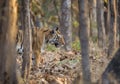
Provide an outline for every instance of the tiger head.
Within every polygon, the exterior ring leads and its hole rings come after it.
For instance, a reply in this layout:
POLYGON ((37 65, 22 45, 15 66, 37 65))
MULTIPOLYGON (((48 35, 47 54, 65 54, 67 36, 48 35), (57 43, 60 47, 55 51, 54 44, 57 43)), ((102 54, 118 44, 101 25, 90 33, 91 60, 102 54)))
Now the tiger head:
POLYGON ((46 43, 50 43, 51 44, 56 46, 54 47, 59 47, 65 45, 64 37, 63 36, 59 30, 59 28, 57 27, 49 31, 49 33, 46 33, 45 36, 45 41, 46 43))

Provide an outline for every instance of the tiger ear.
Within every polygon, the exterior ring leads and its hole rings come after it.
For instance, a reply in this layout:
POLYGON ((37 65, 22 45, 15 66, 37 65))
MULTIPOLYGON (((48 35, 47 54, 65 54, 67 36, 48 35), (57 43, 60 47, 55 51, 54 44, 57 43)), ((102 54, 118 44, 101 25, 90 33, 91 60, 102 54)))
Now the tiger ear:
POLYGON ((60 29, 57 27, 56 26, 54 30, 57 31, 60 29))

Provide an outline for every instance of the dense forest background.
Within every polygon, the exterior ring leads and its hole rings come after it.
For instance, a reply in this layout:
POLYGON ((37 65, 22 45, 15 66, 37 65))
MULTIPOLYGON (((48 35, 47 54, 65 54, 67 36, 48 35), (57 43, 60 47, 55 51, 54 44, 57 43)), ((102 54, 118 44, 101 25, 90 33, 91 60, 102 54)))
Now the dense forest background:
MULTIPOLYGON (((119 84, 120 82, 120 23, 120 0, 0 0, 0 84, 119 84), (41 44, 40 47, 38 57, 42 56, 43 63, 39 64, 37 68, 33 69, 34 58, 32 57, 35 55, 33 43, 35 38, 33 35, 35 29, 47 29, 45 28, 53 29, 57 27, 60 31, 60 33, 64 38, 65 44, 60 48, 58 48, 53 45, 46 43, 46 47, 45 45, 43 54, 41 50, 41 44), (18 40, 18 33, 21 29, 23 37, 19 36, 21 40, 20 41, 21 45, 20 49, 23 49, 22 54, 18 53, 16 49, 17 44, 18 40)), ((42 42, 44 41, 41 37, 38 42, 42 40, 42 42)), ((43 34, 38 35, 43 37, 43 34)), ((36 60, 40 61, 39 59, 36 60)), ((38 32, 40 31, 35 31, 38 32)))

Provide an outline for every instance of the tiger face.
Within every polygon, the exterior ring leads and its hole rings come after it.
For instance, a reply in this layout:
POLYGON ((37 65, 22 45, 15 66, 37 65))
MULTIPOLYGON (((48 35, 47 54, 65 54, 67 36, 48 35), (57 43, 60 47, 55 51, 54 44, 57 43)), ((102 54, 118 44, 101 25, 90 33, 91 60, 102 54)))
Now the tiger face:
POLYGON ((53 29, 48 33, 50 34, 46 34, 45 39, 47 44, 48 43, 54 45, 56 46, 54 47, 59 47, 65 45, 64 37, 63 36, 60 32, 58 27, 57 27, 53 29))

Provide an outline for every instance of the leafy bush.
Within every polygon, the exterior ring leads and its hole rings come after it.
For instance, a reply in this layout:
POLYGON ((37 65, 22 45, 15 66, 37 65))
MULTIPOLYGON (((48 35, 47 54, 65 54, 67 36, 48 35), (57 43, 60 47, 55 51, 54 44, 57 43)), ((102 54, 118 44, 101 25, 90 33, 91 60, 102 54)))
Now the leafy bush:
POLYGON ((95 44, 97 41, 97 36, 93 36, 92 39, 92 40, 95 44))
MULTIPOLYGON (((72 49, 78 51, 80 50, 80 44, 79 40, 76 40, 72 42, 72 49)), ((56 51, 58 49, 53 45, 48 44, 46 48, 47 51, 56 51)))
POLYGON ((56 49, 57 48, 53 45, 48 44, 46 50, 49 51, 55 51, 56 49))
POLYGON ((80 44, 79 40, 75 40, 74 42, 73 40, 72 46, 73 50, 75 50, 79 51, 80 49, 80 44))

